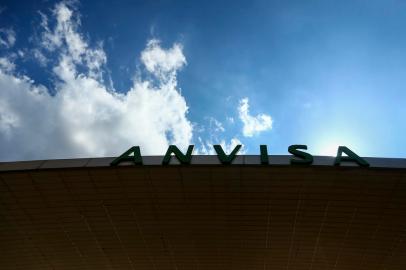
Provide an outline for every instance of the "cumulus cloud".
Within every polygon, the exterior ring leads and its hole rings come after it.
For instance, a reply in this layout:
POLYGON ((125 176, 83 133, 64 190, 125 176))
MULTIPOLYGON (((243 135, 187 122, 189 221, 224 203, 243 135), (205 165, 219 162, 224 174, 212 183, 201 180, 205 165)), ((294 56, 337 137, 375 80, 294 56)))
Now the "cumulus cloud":
POLYGON ((50 16, 42 13, 40 52, 54 52, 57 56, 56 64, 51 65, 52 73, 56 78, 53 91, 42 85, 37 84, 28 76, 19 75, 17 67, 7 59, 0 61, 0 143, 1 149, 0 160, 11 160, 103 156, 113 156, 119 154, 132 145, 140 145, 143 154, 163 154, 169 144, 175 144, 185 149, 190 143, 192 138, 192 125, 187 117, 188 107, 184 98, 177 89, 176 73, 187 63, 180 44, 174 44, 170 49, 162 48, 158 40, 149 41, 145 49, 141 54, 141 61, 145 68, 151 75, 152 79, 143 79, 138 75, 131 88, 126 93, 120 93, 105 84, 103 78, 107 58, 101 43, 93 46, 80 32, 80 22, 74 6, 63 2, 55 5, 50 16), (153 78, 158 84, 152 83, 153 78))
POLYGON ((272 120, 271 116, 264 114, 259 114, 255 116, 250 115, 249 112, 249 102, 248 98, 244 98, 240 100, 240 101, 238 109, 239 115, 240 120, 243 122, 243 135, 246 137, 251 137, 263 131, 270 130, 272 127, 272 120))
POLYGON ((176 75, 177 70, 186 64, 186 59, 183 54, 182 50, 182 46, 180 44, 176 44, 171 48, 167 50, 162 49, 159 45, 159 40, 153 39, 148 42, 147 47, 141 54, 141 59, 145 66, 148 71, 156 75, 159 79, 164 80, 168 80, 174 78, 176 75))

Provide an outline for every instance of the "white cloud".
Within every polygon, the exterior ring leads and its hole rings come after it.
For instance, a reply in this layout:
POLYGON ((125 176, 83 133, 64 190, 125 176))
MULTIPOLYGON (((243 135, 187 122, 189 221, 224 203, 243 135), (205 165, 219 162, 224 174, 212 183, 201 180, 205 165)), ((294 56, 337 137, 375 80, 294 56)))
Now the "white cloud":
POLYGON ((0 69, 4 71, 5 72, 11 72, 15 69, 15 65, 9 58, 5 57, 0 57, 0 69))
POLYGON ((225 129, 222 123, 215 118, 213 117, 209 117, 209 122, 210 130, 214 132, 225 132, 225 129))
POLYGON ((159 45, 159 40, 153 39, 148 42, 147 47, 141 54, 141 59, 145 66, 147 70, 162 80, 167 80, 172 78, 176 78, 176 72, 186 64, 186 60, 184 56, 182 51, 182 47, 180 44, 176 44, 171 48, 167 50, 163 50, 159 45))
POLYGON ((201 136, 198 136, 198 145, 196 148, 196 153, 206 155, 216 155, 213 145, 216 144, 220 144, 226 153, 230 153, 234 150, 235 146, 239 144, 243 146, 241 148, 238 154, 242 154, 246 153, 246 149, 243 143, 236 137, 231 138, 231 140, 224 140, 224 133, 226 130, 224 127, 222 122, 213 117, 205 117, 205 119, 208 123, 208 129, 202 131, 207 131, 207 136, 204 141, 201 136))
POLYGON ((220 143, 220 144, 225 152, 225 153, 230 154, 234 149, 237 145, 242 145, 242 146, 238 153, 239 155, 244 154, 245 154, 245 147, 243 143, 237 138, 232 138, 230 142, 230 143, 227 144, 223 139, 220 143))
MULTIPOLYGON (((69 66, 78 65, 84 65, 88 70, 87 76, 97 79, 102 79, 103 72, 102 68, 106 62, 107 58, 100 42, 95 48, 89 48, 89 45, 83 36, 78 30, 80 25, 80 21, 77 17, 73 16, 73 6, 69 6, 68 3, 63 2, 56 4, 52 14, 56 20, 55 28, 51 29, 49 25, 49 18, 44 14, 40 12, 41 20, 41 25, 43 29, 41 37, 41 44, 43 48, 49 51, 59 50, 61 60, 58 67, 54 69, 58 76, 74 76, 77 74, 71 74, 74 70, 69 66), (67 67, 71 71, 67 73, 64 73, 67 67)), ((40 51, 33 55, 43 64, 44 62, 40 51)))
POLYGON ((32 52, 33 57, 37 60, 40 65, 40 66, 45 67, 47 65, 48 61, 48 60, 45 56, 41 50, 40 50, 36 48, 37 49, 33 49, 32 52))
POLYGON ((238 109, 239 115, 240 120, 243 122, 243 135, 246 137, 251 137, 263 131, 270 130, 272 127, 272 120, 271 116, 264 114, 259 114, 255 116, 250 115, 249 112, 249 106, 248 102, 249 102, 248 98, 244 98, 240 100, 240 101, 238 109))
POLYGON ((213 148, 212 147, 209 142, 204 142, 202 138, 199 135, 198 140, 200 145, 201 146, 196 149, 197 154, 209 155, 213 155, 215 153, 213 148))
POLYGON ((9 48, 11 48, 15 43, 16 39, 16 35, 13 29, 11 28, 0 28, 0 47, 9 48))
MULTIPOLYGON (((238 153, 240 155, 245 154, 246 152, 245 146, 238 138, 234 137, 228 143, 223 139, 221 140, 219 144, 221 145, 226 154, 230 154, 234 149, 237 145, 242 145, 238 153)), ((197 154, 210 155, 216 155, 213 145, 218 143, 214 143, 213 141, 209 140, 205 141, 200 137, 198 137, 199 143, 200 145, 197 149, 197 154)))
POLYGON ((149 41, 145 50, 141 54, 141 60, 145 67, 159 83, 156 87, 150 80, 136 79, 130 89, 125 93, 119 93, 104 84, 103 75, 107 58, 101 44, 92 47, 79 31, 80 22, 74 8, 67 3, 63 2, 56 5, 53 11, 53 16, 49 17, 41 13, 42 21, 41 50, 55 52, 58 56, 57 64, 52 67, 53 74, 58 79, 54 86, 56 94, 50 95, 49 89, 34 83, 29 77, 19 75, 10 68, 12 63, 1 60, 6 64, 0 65, 0 145, 1 149, 0 160, 42 159, 76 157, 111 156, 117 155, 133 145, 140 145, 143 154, 163 154, 169 144, 175 144, 185 149, 190 143, 192 136, 192 125, 187 118, 188 107, 184 98, 178 91, 176 76, 177 72, 186 62, 181 46, 177 43, 168 49, 162 48, 157 40, 149 41))
POLYGON ((234 122, 235 122, 233 117, 227 117, 227 121, 228 119, 229 123, 234 124, 234 122))

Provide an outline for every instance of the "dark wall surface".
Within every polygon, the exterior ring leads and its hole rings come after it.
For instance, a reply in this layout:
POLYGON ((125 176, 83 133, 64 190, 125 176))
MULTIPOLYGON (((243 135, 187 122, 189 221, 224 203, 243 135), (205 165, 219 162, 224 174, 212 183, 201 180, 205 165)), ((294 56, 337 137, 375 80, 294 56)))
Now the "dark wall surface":
POLYGON ((95 161, 111 162, 103 159, 63 161, 41 161, 41 168, 25 163, 25 169, 16 170, 12 163, 4 164, 0 173, 0 268, 7 269, 193 269, 406 269, 406 169, 318 166, 254 166, 246 165, 132 166, 95 166, 95 161))

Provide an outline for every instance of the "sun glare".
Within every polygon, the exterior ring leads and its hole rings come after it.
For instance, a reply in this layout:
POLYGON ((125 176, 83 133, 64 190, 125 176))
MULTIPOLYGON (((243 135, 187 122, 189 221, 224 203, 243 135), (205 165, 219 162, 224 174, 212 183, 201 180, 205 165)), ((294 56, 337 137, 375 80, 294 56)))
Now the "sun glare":
POLYGON ((335 156, 337 155, 337 151, 339 146, 346 146, 353 150, 358 150, 353 148, 358 144, 355 144, 352 140, 344 139, 339 140, 335 140, 327 139, 329 140, 321 141, 315 145, 314 153, 317 155, 331 156, 335 156))
POLYGON ((334 142, 330 142, 323 145, 321 145, 317 152, 319 152, 316 154, 320 155, 335 156, 337 153, 338 146, 340 146, 340 144, 334 142))

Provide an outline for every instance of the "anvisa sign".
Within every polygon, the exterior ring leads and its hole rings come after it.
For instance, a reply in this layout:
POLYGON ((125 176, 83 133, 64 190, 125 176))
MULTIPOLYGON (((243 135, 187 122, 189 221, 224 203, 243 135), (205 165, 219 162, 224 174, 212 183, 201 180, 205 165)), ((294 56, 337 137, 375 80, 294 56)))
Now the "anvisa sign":
MULTIPOLYGON (((177 158, 181 164, 186 165, 191 164, 194 145, 189 145, 186 154, 182 153, 177 146, 171 144, 162 160, 162 165, 168 165, 172 157, 177 158)), ((313 162, 313 155, 302 150, 307 150, 307 145, 292 145, 288 147, 288 152, 293 155, 290 160, 290 164, 295 165, 311 165, 313 162)), ((337 154, 333 165, 339 165, 344 161, 356 162, 359 166, 368 167, 369 163, 364 159, 356 154, 347 147, 345 146, 339 146, 337 150, 337 154)), ((115 166, 122 162, 131 162, 135 164, 142 165, 143 161, 139 146, 133 146, 121 155, 111 162, 110 166, 115 166)), ((236 145, 232 152, 230 154, 226 154, 221 145, 213 145, 214 149, 221 164, 228 165, 232 163, 241 147, 241 145, 236 145)), ((260 164, 265 165, 269 165, 269 157, 267 147, 267 145, 260 145, 260 164)))

